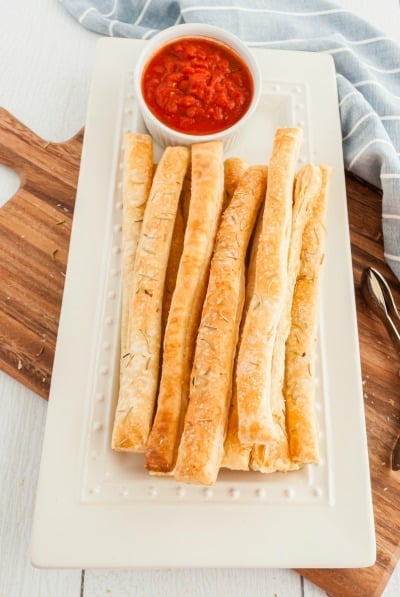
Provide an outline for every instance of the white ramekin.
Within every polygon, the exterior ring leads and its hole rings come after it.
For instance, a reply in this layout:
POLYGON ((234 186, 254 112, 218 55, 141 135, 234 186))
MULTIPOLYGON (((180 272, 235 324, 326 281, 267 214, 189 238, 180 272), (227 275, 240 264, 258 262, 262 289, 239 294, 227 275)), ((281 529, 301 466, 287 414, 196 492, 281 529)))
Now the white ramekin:
POLYGON ((196 143, 214 140, 222 140, 225 147, 232 144, 237 133, 248 122, 255 110, 259 101, 261 93, 261 73, 257 62, 251 50, 235 35, 218 27, 205 24, 182 24, 165 29, 149 40, 137 59, 134 76, 134 90, 139 109, 145 124, 154 141, 163 147, 170 145, 191 145, 196 143), (183 37, 196 37, 207 38, 224 43, 240 56, 249 69, 253 82, 253 96, 250 106, 240 120, 230 127, 220 132, 204 135, 183 134, 170 128, 158 120, 156 116, 151 112, 143 98, 141 82, 143 71, 148 62, 155 53, 166 44, 183 37))

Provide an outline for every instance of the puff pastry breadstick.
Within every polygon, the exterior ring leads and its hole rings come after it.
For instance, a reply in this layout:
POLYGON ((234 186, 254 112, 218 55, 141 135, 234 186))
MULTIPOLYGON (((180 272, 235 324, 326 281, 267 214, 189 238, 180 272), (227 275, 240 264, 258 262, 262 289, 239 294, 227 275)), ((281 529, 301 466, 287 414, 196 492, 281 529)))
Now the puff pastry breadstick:
MULTIPOLYGON (((249 470, 249 464, 252 448, 252 444, 243 444, 238 437, 239 426, 237 390, 236 380, 237 356, 236 357, 233 375, 231 404, 229 414, 227 434, 225 440, 222 466, 234 470, 249 470)), ((251 242, 249 266, 248 264, 245 283, 245 301, 239 335, 239 347, 242 334, 243 326, 250 301, 254 291, 255 279, 255 268, 258 240, 261 233, 264 205, 260 208, 257 221, 251 242)), ((240 351, 238 346, 237 354, 240 351)))
POLYGON ((123 451, 144 451, 151 425, 158 381, 162 307, 165 279, 171 240, 182 183, 188 165, 189 151, 186 147, 169 147, 164 152, 154 177, 144 216, 140 238, 136 253, 132 297, 132 318, 127 352, 122 356, 120 374, 120 389, 114 424, 112 439, 112 449, 123 451))
POLYGON ((183 183, 181 197, 181 208, 184 226, 186 228, 188 218, 190 205, 191 195, 191 176, 192 172, 191 165, 190 161, 183 183))
POLYGON ((317 327, 321 269, 323 258, 325 231, 324 225, 330 169, 321 166, 322 182, 321 190, 313 205, 312 213, 303 233, 300 268, 296 283, 291 314, 292 322, 286 348, 286 362, 284 388, 287 413, 287 424, 291 457, 295 463, 314 463, 318 461, 318 444, 315 405, 314 358, 317 327))
POLYGON ((124 139, 123 189, 122 242, 122 274, 123 286, 122 290, 121 353, 125 355, 129 335, 134 264, 136 251, 143 219, 144 212, 150 189, 153 175, 153 146, 151 137, 148 135, 132 133, 126 133, 124 139))
POLYGON ((244 297, 243 292, 243 277, 247 247, 261 202, 265 196, 266 178, 266 168, 262 166, 253 166, 247 170, 240 181, 231 201, 223 214, 217 237, 211 265, 209 282, 197 338, 191 380, 189 402, 175 470, 175 479, 190 483, 213 484, 216 480, 222 459, 231 393, 232 372, 244 297))
POLYGON ((266 443, 276 437, 270 397, 272 358, 277 328, 283 310, 284 300, 284 293, 287 281, 287 267, 292 211, 292 199, 294 174, 301 137, 301 129, 277 129, 268 171, 268 182, 262 228, 258 243, 255 270, 255 283, 254 292, 245 318, 239 351, 236 375, 239 419, 239 438, 242 443, 266 443))
POLYGON ((297 174, 295 178, 292 222, 288 261, 288 273, 285 303, 283 313, 278 325, 272 361, 271 396, 272 413, 275 425, 277 438, 266 445, 254 446, 252 450, 250 468, 267 473, 277 471, 285 472, 299 467, 291 461, 286 429, 285 410, 285 402, 283 392, 283 385, 285 365, 285 345, 290 330, 293 295, 296 280, 300 266, 300 255, 304 228, 309 217, 312 205, 321 190, 321 171, 319 167, 308 163, 297 174))
POLYGON ((166 275, 164 297, 163 301, 162 322, 162 329, 165 331, 167 321, 173 294, 176 284, 177 277, 180 260, 182 254, 183 248, 185 225, 183 217, 182 208, 183 191, 182 191, 177 212, 171 243, 170 253, 168 263, 166 275))
POLYGON ((239 182, 249 165, 246 161, 241 158, 237 157, 229 157, 224 162, 224 177, 225 195, 224 208, 226 207, 232 198, 235 191, 237 187, 239 182))
POLYGON ((192 187, 189 212, 184 241, 184 246, 178 272, 177 282, 172 300, 164 338, 162 367, 157 409, 146 452, 146 468, 154 472, 170 472, 174 466, 185 414, 189 390, 190 374, 194 352, 195 340, 207 285, 211 256, 223 201, 223 176, 222 145, 219 141, 192 145, 192 187))
MULTIPOLYGON (((228 418, 228 427, 224 445, 224 452, 221 466, 233 470, 249 470, 249 464, 252 448, 251 444, 244 444, 239 440, 238 433, 239 422, 238 417, 237 392, 236 384, 232 381, 232 392, 231 403, 228 418)), ((236 368, 236 363, 234 367, 234 373, 236 368)))

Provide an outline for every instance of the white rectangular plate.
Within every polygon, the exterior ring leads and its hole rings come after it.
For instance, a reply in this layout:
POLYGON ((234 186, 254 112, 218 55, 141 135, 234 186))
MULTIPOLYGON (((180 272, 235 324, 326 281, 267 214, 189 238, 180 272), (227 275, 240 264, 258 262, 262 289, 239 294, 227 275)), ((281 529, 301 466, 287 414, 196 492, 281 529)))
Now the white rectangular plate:
POLYGON ((136 57, 145 41, 104 39, 99 42, 91 90, 65 288, 53 374, 33 530, 32 555, 34 565, 49 567, 120 567, 129 566, 360 567, 372 564, 376 556, 351 262, 340 126, 334 65, 330 55, 266 50, 255 51, 263 72, 263 93, 259 109, 226 155, 238 155, 253 163, 268 163, 275 128, 285 126, 302 126, 305 135, 299 164, 311 161, 332 165, 333 171, 327 218, 327 240, 321 306, 317 362, 317 405, 320 433, 321 462, 316 466, 307 466, 297 472, 270 475, 222 471, 214 488, 181 485, 171 478, 150 477, 143 467, 143 455, 116 454, 110 450, 111 428, 118 390, 121 220, 121 163, 124 130, 145 131, 132 94, 132 80, 136 57))

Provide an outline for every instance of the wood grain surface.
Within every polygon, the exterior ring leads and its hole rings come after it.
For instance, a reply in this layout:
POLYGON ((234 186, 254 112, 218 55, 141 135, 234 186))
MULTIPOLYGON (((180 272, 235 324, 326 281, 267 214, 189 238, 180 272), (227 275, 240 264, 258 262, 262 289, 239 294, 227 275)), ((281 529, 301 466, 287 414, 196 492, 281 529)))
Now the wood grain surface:
POLYGON ((0 210, 0 367, 9 374, 43 397, 48 398, 65 274, 82 144, 82 133, 66 143, 53 144, 43 141, 4 110, 0 108, 0 163, 13 168, 20 177, 21 185, 17 192, 0 210))
MULTIPOLYGON (((0 368, 44 398, 48 397, 62 295, 83 135, 78 135, 66 143, 50 144, 39 138, 4 110, 0 108, 0 162, 14 169, 20 175, 21 185, 17 193, 0 210, 0 368)), ((400 522, 399 507, 400 473, 393 473, 390 468, 390 452, 400 428, 400 399, 399 356, 392 346, 380 321, 367 309, 359 290, 362 270, 368 266, 375 266, 387 277, 392 286, 396 300, 400 305, 400 286, 384 261, 381 225, 381 198, 378 191, 347 175, 346 179, 362 368, 377 541, 377 563, 370 568, 339 570, 299 570, 303 575, 335 597, 372 597, 381 595, 400 554, 400 522)))

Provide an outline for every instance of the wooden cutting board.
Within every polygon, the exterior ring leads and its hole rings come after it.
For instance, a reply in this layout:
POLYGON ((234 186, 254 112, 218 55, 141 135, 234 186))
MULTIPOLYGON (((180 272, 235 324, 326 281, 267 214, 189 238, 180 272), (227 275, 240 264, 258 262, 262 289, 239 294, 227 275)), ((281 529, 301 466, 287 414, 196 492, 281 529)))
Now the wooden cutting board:
MULTIPOLYGON (((0 162, 14 169, 22 179, 20 189, 0 210, 0 368, 43 397, 48 398, 67 259, 70 233, 83 137, 82 132, 66 143, 54 144, 42 140, 4 110, 0 108, 0 162)), ((392 282, 395 297, 400 306, 400 286, 384 261, 381 228, 381 198, 379 192, 347 175, 347 190, 365 402, 377 540, 377 563, 370 568, 341 570, 299 570, 302 574, 336 597, 373 597, 381 594, 400 555, 400 473, 391 472, 389 455, 400 427, 400 358, 387 338, 385 328, 366 307, 359 290, 360 277, 364 266, 375 266, 392 282)))
POLYGON ((54 144, 42 140, 0 107, 0 163, 13 168, 20 177, 21 185, 17 192, 0 210, 0 365, 2 369, 44 398, 48 398, 63 289, 83 137, 82 132, 66 143, 54 144))

